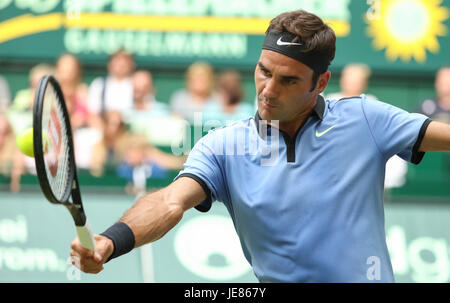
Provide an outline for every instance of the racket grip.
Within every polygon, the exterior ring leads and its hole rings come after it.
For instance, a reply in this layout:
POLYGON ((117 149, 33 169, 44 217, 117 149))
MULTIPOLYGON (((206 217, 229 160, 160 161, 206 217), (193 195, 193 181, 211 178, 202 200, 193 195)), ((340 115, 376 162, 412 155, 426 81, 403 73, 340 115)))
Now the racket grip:
POLYGON ((95 241, 88 221, 87 218, 84 226, 76 226, 76 229, 78 237, 82 246, 87 249, 91 250, 95 250, 95 241))

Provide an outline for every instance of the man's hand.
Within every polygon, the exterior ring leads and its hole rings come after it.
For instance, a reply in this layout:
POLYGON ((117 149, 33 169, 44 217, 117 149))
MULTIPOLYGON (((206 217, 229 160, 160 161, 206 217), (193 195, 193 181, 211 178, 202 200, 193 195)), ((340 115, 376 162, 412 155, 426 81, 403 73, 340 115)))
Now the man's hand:
POLYGON ((77 236, 71 243, 71 248, 70 255, 72 260, 72 264, 79 268, 82 272, 96 274, 103 270, 103 265, 109 257, 113 252, 114 246, 112 241, 108 238, 101 235, 93 235, 96 242, 96 247, 95 251, 93 251, 83 248, 77 236))
MULTIPOLYGON (((120 221, 128 225, 132 231, 135 238, 135 247, 137 247, 158 240, 177 224, 181 219, 185 210, 189 209, 199 204, 207 198, 204 190, 200 184, 192 178, 186 177, 181 177, 170 185, 155 192, 150 193, 140 198, 123 216, 120 221)), ((78 238, 75 238, 71 243, 71 249, 70 253, 72 260, 72 264, 84 272, 96 274, 103 270, 103 265, 108 259, 114 251, 114 245, 111 239, 101 235, 95 234, 94 238, 96 245, 95 251, 91 251, 87 249, 83 248, 78 238)))

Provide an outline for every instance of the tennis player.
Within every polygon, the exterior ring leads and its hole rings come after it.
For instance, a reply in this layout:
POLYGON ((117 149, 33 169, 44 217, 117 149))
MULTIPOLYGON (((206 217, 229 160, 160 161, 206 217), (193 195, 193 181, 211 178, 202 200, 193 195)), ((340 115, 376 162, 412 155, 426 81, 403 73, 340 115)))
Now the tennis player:
POLYGON ((195 145, 182 170, 171 185, 141 198, 120 220, 100 235, 96 235, 96 251, 92 252, 83 249, 76 238, 71 245, 71 255, 80 258, 80 269, 88 273, 98 273, 106 262, 144 244, 158 240, 180 221, 185 211, 192 208, 207 212, 214 200, 225 204, 233 221, 245 255, 259 281, 264 282, 394 282, 394 277, 385 237, 383 199, 383 189, 386 161, 395 154, 417 165, 427 151, 450 151, 450 125, 432 121, 422 114, 412 114, 385 103, 367 99, 364 95, 338 100, 324 100, 320 95, 325 89, 330 78, 329 66, 335 56, 335 33, 316 15, 300 10, 281 14, 270 22, 255 71, 255 83, 258 99, 258 110, 255 116, 228 126, 210 132, 195 145))

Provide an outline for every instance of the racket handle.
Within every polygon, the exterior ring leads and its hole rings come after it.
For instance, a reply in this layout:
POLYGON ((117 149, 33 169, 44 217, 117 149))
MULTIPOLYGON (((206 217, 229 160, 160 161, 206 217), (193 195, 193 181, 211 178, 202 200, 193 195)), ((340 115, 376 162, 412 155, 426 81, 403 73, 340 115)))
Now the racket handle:
POLYGON ((87 249, 91 250, 95 250, 95 241, 88 221, 87 218, 84 226, 76 226, 76 229, 78 237, 82 246, 87 249))

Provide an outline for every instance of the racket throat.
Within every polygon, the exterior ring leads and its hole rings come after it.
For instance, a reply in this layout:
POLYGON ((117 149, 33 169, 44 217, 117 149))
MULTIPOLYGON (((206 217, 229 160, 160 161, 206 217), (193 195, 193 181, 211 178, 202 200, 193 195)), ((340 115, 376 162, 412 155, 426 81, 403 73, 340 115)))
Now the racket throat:
POLYGON ((86 222, 86 216, 84 213, 84 212, 80 206, 75 204, 71 204, 73 205, 66 205, 67 208, 71 214, 73 219, 76 226, 84 226, 86 222))

